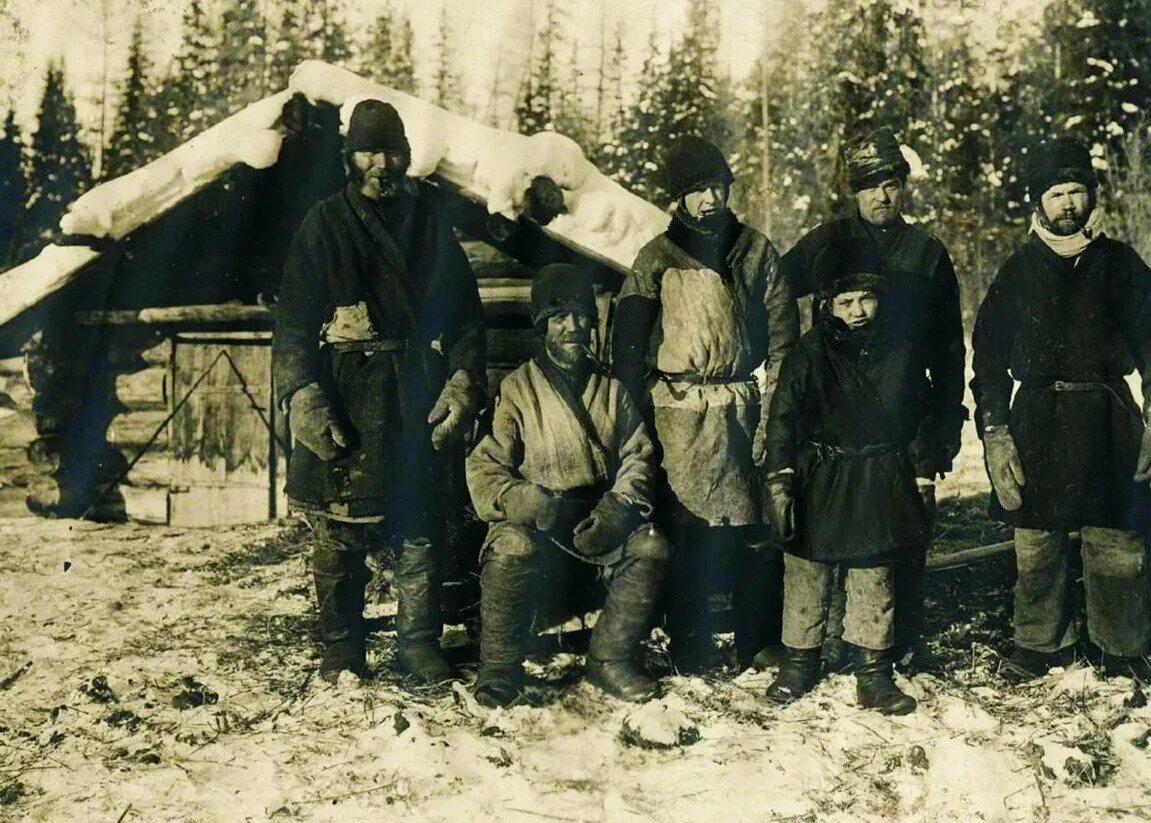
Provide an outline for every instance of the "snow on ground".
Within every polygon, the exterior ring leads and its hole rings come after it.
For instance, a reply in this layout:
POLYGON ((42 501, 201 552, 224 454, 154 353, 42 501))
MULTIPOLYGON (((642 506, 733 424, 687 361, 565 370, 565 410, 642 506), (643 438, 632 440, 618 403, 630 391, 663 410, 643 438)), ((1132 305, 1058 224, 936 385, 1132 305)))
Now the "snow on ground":
POLYGON ((186 821, 330 820, 815 821, 1062 821, 1151 819, 1151 709, 1130 680, 1101 681, 1086 667, 1055 672, 1031 688, 1007 689, 993 672, 996 656, 981 642, 959 637, 987 637, 981 596, 993 604, 1007 595, 981 571, 952 608, 966 611, 969 628, 939 635, 953 644, 953 672, 946 681, 923 675, 901 682, 922 701, 916 715, 890 719, 856 708, 851 678, 835 675, 792 708, 770 708, 762 697, 772 671, 712 679, 667 677, 668 696, 638 709, 604 697, 576 679, 579 657, 561 654, 537 669, 552 679, 532 688, 530 704, 496 712, 479 709, 464 689, 408 693, 385 670, 394 639, 388 631, 377 633, 369 662, 379 675, 365 685, 325 686, 313 676, 317 653, 304 532, 290 523, 207 531, 30 519, 0 522, 0 820, 186 821), (666 747, 635 746, 637 737, 666 747))

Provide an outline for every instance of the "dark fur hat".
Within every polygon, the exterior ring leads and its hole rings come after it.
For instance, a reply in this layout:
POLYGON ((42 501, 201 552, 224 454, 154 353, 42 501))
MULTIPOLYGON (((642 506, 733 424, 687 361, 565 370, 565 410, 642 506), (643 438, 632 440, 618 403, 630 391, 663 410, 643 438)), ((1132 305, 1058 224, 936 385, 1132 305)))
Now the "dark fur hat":
POLYGON ((368 98, 358 103, 351 114, 345 139, 344 148, 347 152, 364 151, 379 152, 401 151, 406 157, 410 158, 410 147, 402 120, 396 109, 390 104, 380 100, 368 98))
POLYGON ((667 188, 672 197, 677 200, 686 193, 709 182, 719 181, 729 187, 735 178, 722 152, 713 144, 702 138, 692 135, 683 135, 673 143, 665 159, 665 169, 667 188))
POLYGON ((531 287, 531 316, 533 324, 538 324, 555 314, 570 311, 587 315, 595 322, 598 318, 593 281, 588 271, 569 264, 550 264, 542 267, 536 274, 531 287))
POLYGON ((844 150, 844 157, 847 167, 849 185, 854 193, 880 184, 887 180, 894 178, 905 180, 910 172, 910 166, 900 150, 900 144, 891 130, 885 127, 877 130, 847 145, 844 150))
POLYGON ((1059 137, 1036 146, 1030 154, 1027 176, 1027 190, 1032 201, 1037 202, 1050 187, 1064 183, 1079 183, 1085 185, 1092 192, 1097 188, 1098 182, 1088 147, 1077 139, 1070 137, 1059 137))
POLYGON ((850 291, 882 291, 887 283, 883 262, 878 250, 873 242, 859 238, 846 238, 828 245, 816 259, 814 270, 816 295, 821 299, 828 300, 839 294, 850 291))

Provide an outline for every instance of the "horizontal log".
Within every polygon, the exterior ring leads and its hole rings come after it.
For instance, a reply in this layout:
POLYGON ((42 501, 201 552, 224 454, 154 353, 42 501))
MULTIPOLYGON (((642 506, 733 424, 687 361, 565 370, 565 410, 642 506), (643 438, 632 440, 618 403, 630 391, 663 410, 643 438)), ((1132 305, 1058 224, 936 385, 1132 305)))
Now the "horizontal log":
POLYGON ((121 486, 120 491, 123 496, 125 513, 130 520, 143 523, 158 524, 168 524, 168 497, 169 493, 166 487, 149 487, 145 488, 130 486, 121 486))
POLYGON ((76 313, 77 322, 84 325, 148 325, 194 323, 236 323, 241 322, 271 324, 273 315, 269 308, 257 305, 221 304, 206 304, 172 307, 154 307, 137 310, 85 311, 76 313))
POLYGON ((116 398, 128 409, 133 411, 152 410, 163 410, 168 408, 168 369, 164 366, 153 366, 137 372, 117 376, 115 382, 116 398))
POLYGON ((0 374, 5 376, 16 375, 22 376, 24 372, 24 359, 22 355, 15 357, 0 359, 0 374))
POLYGON ((29 412, 5 410, 12 412, 7 414, 0 414, 0 448, 11 447, 25 448, 38 436, 34 416, 29 412))
MULTIPOLYGON (((157 451, 155 447, 144 454, 130 470, 123 483, 138 488, 160 487, 167 489, 171 484, 175 470, 175 461, 170 451, 157 451)), ((129 462, 136 457, 138 452, 125 451, 124 456, 129 462)))
POLYGON ((1014 541, 1004 541, 998 543, 952 552, 942 555, 928 556, 925 567, 930 571, 944 570, 969 565, 1014 550, 1014 541))
MULTIPOLYGON (((146 444, 168 415, 165 411, 128 411, 113 418, 108 427, 106 439, 109 444, 122 448, 126 447, 141 448, 146 444)), ((157 437, 154 448, 165 448, 168 443, 168 432, 166 426, 157 437)))

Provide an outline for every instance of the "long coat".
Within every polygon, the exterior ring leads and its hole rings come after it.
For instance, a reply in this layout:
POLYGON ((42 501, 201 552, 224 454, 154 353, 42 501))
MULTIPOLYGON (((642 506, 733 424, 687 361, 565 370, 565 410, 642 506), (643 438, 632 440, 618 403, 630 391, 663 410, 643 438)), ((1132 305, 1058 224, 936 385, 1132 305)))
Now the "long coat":
POLYGON ((317 382, 355 439, 349 455, 328 463, 297 442, 288 467, 288 496, 300 508, 351 518, 393 515, 398 528, 418 521, 437 495, 430 487, 437 464, 426 418, 446 379, 460 369, 469 373, 475 386, 484 386, 486 355, 482 308, 473 271, 449 225, 435 214, 426 196, 406 194, 380 205, 363 197, 353 183, 312 207, 291 243, 277 305, 273 355, 274 380, 281 403, 306 384, 317 382))
POLYGON ((1106 237, 1097 238, 1075 261, 1061 258, 1034 234, 1001 267, 980 309, 973 334, 974 376, 972 383, 979 426, 1007 425, 1019 451, 1025 480, 1022 509, 1006 513, 992 494, 992 514, 1013 526, 1069 531, 1085 525, 1131 529, 1147 529, 1150 497, 1146 486, 1132 481, 1143 430, 1142 416, 1123 377, 1138 368, 1146 395, 1150 394, 1148 366, 1151 362, 1151 271, 1130 246, 1106 237), (1013 380, 1021 383, 1012 401, 1013 380))
MULTIPOLYGON (((555 492, 615 491, 650 516, 652 511, 655 465, 653 445, 640 414, 630 396, 618 380, 598 373, 590 374, 580 396, 564 396, 534 359, 504 377, 495 401, 490 430, 466 459, 467 482, 478 517, 492 524, 489 543, 507 518, 497 502, 508 487, 526 481, 555 492), (572 407, 578 401, 588 416, 582 421, 572 407), (594 436, 585 428, 590 421, 594 436)), ((595 561, 610 563, 618 554, 595 561)))
POLYGON ((927 408, 933 427, 926 433, 916 468, 919 475, 928 478, 952 470, 952 456, 946 449, 947 442, 956 443, 967 413, 963 405, 966 362, 959 284, 951 258, 942 242, 922 227, 912 225, 900 218, 890 227, 879 228, 866 223, 855 210, 852 215, 821 224, 804 236, 781 259, 781 269, 798 297, 809 295, 815 290, 814 275, 821 254, 837 239, 863 239, 875 244, 883 260, 888 286, 885 292, 884 317, 894 333, 920 350, 928 382, 927 408))
POLYGON ((797 498, 797 539, 784 549, 807 559, 865 565, 898 561, 904 549, 923 543, 927 515, 916 487, 913 459, 921 446, 926 384, 919 352, 905 341, 895 341, 875 328, 862 342, 839 321, 821 312, 815 324, 785 358, 770 409, 766 464, 768 472, 794 469, 797 498))
POLYGON ((613 338, 615 369, 642 404, 650 403, 652 423, 660 451, 672 518, 714 526, 743 526, 761 523, 758 474, 753 462, 753 443, 762 405, 770 400, 784 355, 798 339, 798 311, 788 283, 779 275, 778 254, 765 235, 731 218, 731 241, 714 260, 682 239, 686 231, 677 222, 641 249, 621 290, 613 338), (762 387, 752 372, 762 365, 766 374, 762 387))

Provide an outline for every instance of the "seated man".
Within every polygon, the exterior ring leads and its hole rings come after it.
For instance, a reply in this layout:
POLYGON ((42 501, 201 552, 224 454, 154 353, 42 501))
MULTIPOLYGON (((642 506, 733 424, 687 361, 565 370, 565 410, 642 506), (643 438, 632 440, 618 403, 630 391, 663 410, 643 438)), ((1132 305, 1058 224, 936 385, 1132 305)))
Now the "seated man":
POLYGON ((649 524, 655 466, 652 443, 636 408, 622 384, 600 371, 590 349, 597 313, 591 278, 571 265, 549 265, 539 271, 531 289, 531 318, 544 337, 544 350, 504 379, 495 405, 491 429, 467 459, 467 482, 478 515, 491 524, 481 557, 481 666, 474 690, 477 701, 486 706, 508 705, 520 696, 526 640, 532 613, 533 575, 543 552, 562 551, 602 568, 610 579, 606 601, 591 638, 585 671, 588 681, 620 699, 639 702, 655 697, 658 686, 635 664, 639 645, 648 632, 668 555, 667 541, 649 524))

